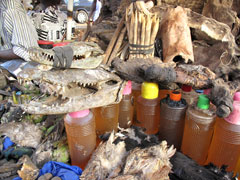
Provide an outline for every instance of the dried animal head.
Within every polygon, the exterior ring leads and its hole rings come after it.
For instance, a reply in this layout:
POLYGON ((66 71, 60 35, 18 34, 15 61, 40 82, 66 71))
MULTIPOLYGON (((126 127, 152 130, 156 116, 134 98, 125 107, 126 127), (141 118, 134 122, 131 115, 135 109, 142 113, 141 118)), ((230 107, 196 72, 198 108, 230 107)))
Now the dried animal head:
MULTIPOLYGON (((103 59, 103 53, 104 53, 98 45, 92 42, 74 42, 67 45, 72 48, 73 52, 73 59, 70 68, 74 68, 87 69, 95 68, 100 65, 103 59)), ((54 64, 54 58, 55 54, 53 50, 51 49, 44 49, 36 47, 35 47, 28 49, 29 55, 31 60, 39 63, 42 64, 53 66, 54 64)))
POLYGON ((36 99, 24 104, 21 104, 22 109, 29 113, 34 114, 64 114, 69 112, 73 112, 81 110, 86 109, 97 107, 119 102, 122 97, 122 92, 125 82, 116 75, 110 71, 110 69, 104 66, 100 66, 94 69, 88 69, 84 70, 80 69, 71 69, 59 70, 53 69, 50 71, 41 71, 37 69, 28 69, 19 73, 18 75, 18 79, 21 84, 31 81, 38 85, 41 91, 44 95, 36 99))

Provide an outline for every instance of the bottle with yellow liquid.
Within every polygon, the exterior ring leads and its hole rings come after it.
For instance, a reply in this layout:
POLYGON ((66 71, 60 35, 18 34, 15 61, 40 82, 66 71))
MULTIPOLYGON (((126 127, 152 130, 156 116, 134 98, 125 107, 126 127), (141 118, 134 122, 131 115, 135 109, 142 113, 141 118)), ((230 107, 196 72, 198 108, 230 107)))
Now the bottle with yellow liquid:
POLYGON ((216 116, 215 113, 215 108, 212 104, 210 107, 210 102, 207 96, 202 94, 198 96, 197 106, 195 103, 189 106, 187 110, 185 121, 184 131, 182 143, 181 150, 184 154, 190 157, 201 165, 203 165, 205 162, 207 158, 208 151, 212 138, 216 116))
POLYGON ((66 130, 69 149, 70 150, 71 164, 74 165, 78 166, 83 169, 84 169, 91 155, 95 148, 96 144, 96 138, 95 121, 94 117, 91 111, 87 110, 82 110, 84 111, 73 112, 66 115, 64 119, 64 122, 66 130))
POLYGON ((147 130, 145 132, 148 134, 155 134, 158 132, 159 126, 160 106, 160 102, 158 96, 159 91, 158 86, 159 85, 155 83, 146 82, 142 83, 141 94, 138 98, 137 103, 137 121, 136 125, 140 127, 144 128, 147 130))
POLYGON ((119 126, 122 128, 128 128, 132 125, 133 117, 133 105, 132 90, 132 82, 130 81, 128 81, 123 91, 123 96, 121 102, 119 104, 119 116, 118 118, 119 122, 119 126))
POLYGON ((173 91, 170 93, 170 97, 167 97, 161 100, 160 105, 160 113, 159 134, 159 139, 162 140, 166 140, 170 146, 171 145, 173 144, 175 148, 180 151, 182 140, 184 127, 185 115, 187 107, 187 102, 183 99, 181 97, 181 93, 178 91, 173 91))
POLYGON ((95 108, 93 110, 95 116, 96 126, 96 131, 97 135, 101 135, 107 132, 117 131, 118 125, 119 108, 119 104, 111 104, 106 106, 95 108))
POLYGON ((240 101, 234 101, 233 104, 233 112, 226 118, 218 118, 214 129, 214 133, 212 142, 209 151, 207 160, 207 164, 211 162, 220 167, 223 165, 228 165, 227 170, 230 171, 234 171, 237 164, 238 159, 240 156, 240 101))

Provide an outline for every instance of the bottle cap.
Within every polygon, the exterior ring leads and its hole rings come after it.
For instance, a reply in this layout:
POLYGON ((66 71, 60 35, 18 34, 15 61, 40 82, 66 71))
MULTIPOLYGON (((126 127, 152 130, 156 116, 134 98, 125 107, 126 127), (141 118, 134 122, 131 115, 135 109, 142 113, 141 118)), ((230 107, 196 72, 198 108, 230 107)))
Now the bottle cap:
POLYGON ((210 103, 209 98, 206 96, 208 95, 202 94, 201 95, 200 94, 198 98, 197 107, 200 109, 209 109, 210 103))
POLYGON ((240 101, 240 92, 236 92, 234 95, 233 100, 236 101, 240 101))
POLYGON ((240 101, 234 101, 233 104, 233 110, 231 114, 227 117, 226 116, 225 120, 231 123, 236 125, 240 125, 240 101))
POLYGON ((211 90, 212 89, 205 89, 203 94, 207 94, 206 95, 210 94, 211 90))
POLYGON ((178 91, 171 91, 170 94, 170 99, 174 101, 180 101, 181 99, 181 93, 178 91))
POLYGON ((128 81, 123 91, 123 95, 127 95, 131 94, 132 90, 132 82, 130 81, 128 81))
POLYGON ((80 118, 84 117, 88 115, 90 111, 87 109, 88 110, 83 110, 75 112, 73 112, 69 113, 70 117, 75 118, 80 118))
POLYGON ((184 92, 191 92, 192 88, 192 86, 187 85, 183 84, 181 88, 184 92))
POLYGON ((146 99, 153 99, 158 98, 158 93, 159 91, 158 84, 149 82, 143 82, 142 85, 141 92, 141 96, 146 99))
POLYGON ((62 43, 57 43, 53 44, 53 47, 60 46, 64 46, 69 44, 71 42, 60 42, 62 43))
POLYGON ((196 90, 194 91, 200 94, 203 94, 204 92, 204 90, 196 90))
POLYGON ((42 40, 38 40, 38 44, 41 45, 53 45, 55 43, 52 41, 48 41, 42 40))

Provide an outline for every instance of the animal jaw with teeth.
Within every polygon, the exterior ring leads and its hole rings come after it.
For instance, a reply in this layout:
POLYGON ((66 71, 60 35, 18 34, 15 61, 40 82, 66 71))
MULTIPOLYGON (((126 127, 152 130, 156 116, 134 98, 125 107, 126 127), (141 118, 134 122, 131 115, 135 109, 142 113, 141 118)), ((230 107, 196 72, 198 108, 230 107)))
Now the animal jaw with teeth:
MULTIPOLYGON (((88 69, 95 68, 100 65, 103 59, 103 55, 104 53, 101 49, 96 43, 90 42, 75 42, 67 44, 72 48, 73 52, 73 60, 71 65, 70 68, 75 68, 88 69)), ((38 47, 34 47, 28 49, 29 56, 31 60, 39 63, 51 66, 53 66, 54 58, 54 51, 51 49, 43 49, 38 47)))
POLYGON ((39 99, 30 101, 30 102, 20 105, 27 113, 34 114, 63 114, 76 111, 98 107, 110 104, 117 103, 121 100, 123 88, 125 84, 123 80, 113 73, 112 73, 108 67, 101 65, 94 69, 70 69, 60 70, 54 69, 50 71, 41 71, 37 69, 30 69, 23 71, 18 74, 18 79, 20 83, 25 82, 32 81, 39 86, 41 92, 48 95, 50 96, 39 99))

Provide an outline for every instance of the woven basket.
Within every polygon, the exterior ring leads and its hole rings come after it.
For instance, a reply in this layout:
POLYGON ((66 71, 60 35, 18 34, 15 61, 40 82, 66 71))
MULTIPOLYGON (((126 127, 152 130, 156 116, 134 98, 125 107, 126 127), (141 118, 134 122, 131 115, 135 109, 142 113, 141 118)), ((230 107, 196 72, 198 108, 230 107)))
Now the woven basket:
POLYGON ((203 8, 204 4, 207 0, 162 0, 162 3, 166 3, 167 4, 176 6, 178 5, 186 8, 190 8, 192 10, 196 12, 201 13, 203 8))

